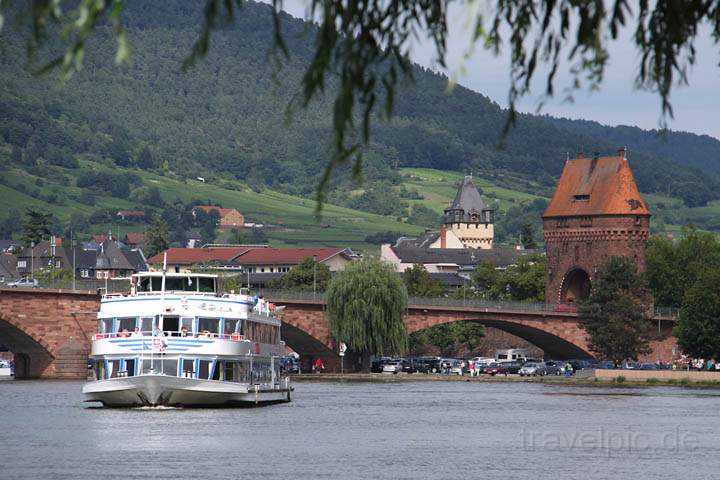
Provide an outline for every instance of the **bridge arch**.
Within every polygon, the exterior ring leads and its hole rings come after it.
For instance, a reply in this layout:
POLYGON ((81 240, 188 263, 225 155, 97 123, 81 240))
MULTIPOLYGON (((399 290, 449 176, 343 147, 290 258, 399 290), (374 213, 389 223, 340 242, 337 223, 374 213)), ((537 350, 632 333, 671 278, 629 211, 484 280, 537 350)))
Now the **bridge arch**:
POLYGON ((442 309, 431 310, 427 309, 416 310, 408 314, 405 318, 407 332, 411 333, 441 324, 462 321, 471 321, 509 333, 527 341, 544 351, 546 358, 560 359, 581 358, 592 358, 588 348, 585 332, 577 328, 577 320, 574 315, 566 315, 556 314, 551 318, 540 315, 519 315, 515 313, 502 313, 490 311, 454 311, 442 309))
POLYGON ((300 355, 301 367, 303 371, 309 371, 315 358, 321 358, 327 370, 328 368, 334 367, 336 354, 328 345, 301 328, 288 322, 283 321, 281 327, 281 337, 287 346, 300 355))
POLYGON ((10 321, 0 317, 0 343, 7 347, 9 351, 13 353, 15 357, 15 374, 16 378, 30 378, 39 377, 48 367, 54 361, 54 356, 51 354, 47 344, 41 340, 37 340, 25 331, 19 326, 10 321))
POLYGON ((414 330, 412 332, 421 330, 445 323, 450 323, 463 321, 479 323, 485 326, 498 329, 516 336, 526 341, 543 350, 546 359, 577 359, 592 358, 592 355, 580 346, 562 337, 537 327, 518 322, 477 318, 461 318, 438 323, 419 329, 414 330))

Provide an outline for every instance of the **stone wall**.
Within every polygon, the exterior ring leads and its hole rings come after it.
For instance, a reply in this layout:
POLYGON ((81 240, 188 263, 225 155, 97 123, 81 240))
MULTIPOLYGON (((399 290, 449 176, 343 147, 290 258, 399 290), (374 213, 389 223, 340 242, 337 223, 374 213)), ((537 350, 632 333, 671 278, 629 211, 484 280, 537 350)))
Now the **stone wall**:
POLYGON ((28 291, 3 288, 0 292, 0 337, 7 348, 16 356, 16 377, 21 378, 85 378, 87 374, 87 359, 90 347, 90 339, 96 328, 96 319, 100 297, 94 293, 74 293, 65 291, 39 290, 28 291))
POLYGON ((616 216, 606 215, 590 217, 552 217, 543 219, 543 225, 548 267, 546 278, 546 302, 551 303, 563 303, 561 296, 563 281, 568 273, 575 269, 581 269, 588 274, 591 282, 594 278, 596 269, 612 256, 625 256, 633 259, 639 271, 643 271, 645 266, 645 248, 649 233, 649 216, 616 216))

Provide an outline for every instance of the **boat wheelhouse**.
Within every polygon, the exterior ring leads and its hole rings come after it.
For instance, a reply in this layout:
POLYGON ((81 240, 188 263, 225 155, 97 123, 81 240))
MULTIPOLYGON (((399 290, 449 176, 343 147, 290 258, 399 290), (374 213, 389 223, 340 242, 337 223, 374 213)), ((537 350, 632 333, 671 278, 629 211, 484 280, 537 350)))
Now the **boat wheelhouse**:
POLYGON ((183 273, 148 272, 133 275, 130 294, 108 294, 103 296, 98 317, 98 331, 93 337, 91 355, 94 379, 82 388, 87 401, 99 401, 108 406, 227 406, 289 401, 291 390, 288 379, 281 376, 280 359, 284 354, 284 344, 280 338, 280 322, 275 316, 276 309, 272 304, 256 297, 251 297, 247 291, 220 293, 219 279, 216 275, 183 273))

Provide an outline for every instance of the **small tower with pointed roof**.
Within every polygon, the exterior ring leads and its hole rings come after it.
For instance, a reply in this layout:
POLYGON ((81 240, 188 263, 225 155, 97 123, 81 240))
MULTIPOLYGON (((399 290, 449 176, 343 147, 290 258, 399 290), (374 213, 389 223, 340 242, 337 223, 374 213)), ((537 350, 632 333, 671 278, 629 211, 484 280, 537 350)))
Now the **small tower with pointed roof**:
POLYGON ((546 289, 546 302, 563 304, 572 303, 587 296, 598 268, 611 256, 624 256, 632 258, 641 272, 645 266, 645 248, 649 233, 650 212, 640 194, 632 174, 625 151, 622 147, 617 156, 585 158, 582 153, 578 153, 576 159, 567 159, 554 194, 543 215, 543 227, 547 258, 546 289))
POLYGON ((444 210, 443 223, 440 234, 440 248, 460 247, 464 248, 491 249, 493 245, 494 231, 494 213, 492 209, 485 205, 470 175, 464 178, 451 205, 444 210))

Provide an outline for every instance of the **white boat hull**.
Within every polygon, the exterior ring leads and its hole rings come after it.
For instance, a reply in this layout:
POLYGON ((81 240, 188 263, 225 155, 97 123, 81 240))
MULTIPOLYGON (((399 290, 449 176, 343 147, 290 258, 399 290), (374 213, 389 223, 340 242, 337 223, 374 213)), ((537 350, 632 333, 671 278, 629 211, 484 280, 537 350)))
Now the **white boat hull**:
POLYGON ((291 388, 273 389, 264 389, 241 383, 196 379, 159 375, 144 375, 140 376, 125 377, 89 382, 82 387, 87 402, 99 402, 108 407, 135 407, 150 406, 193 407, 216 407, 249 406, 290 401, 291 388))

